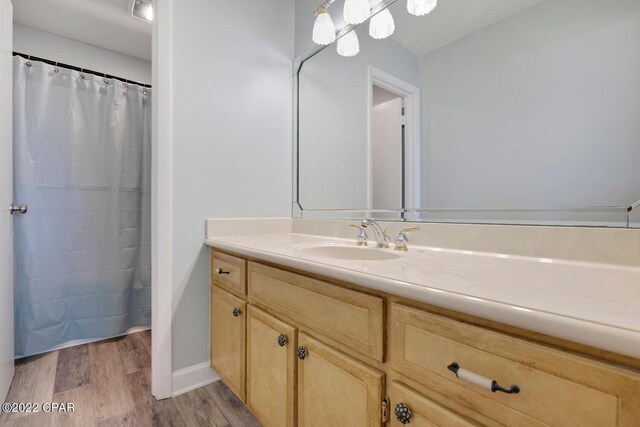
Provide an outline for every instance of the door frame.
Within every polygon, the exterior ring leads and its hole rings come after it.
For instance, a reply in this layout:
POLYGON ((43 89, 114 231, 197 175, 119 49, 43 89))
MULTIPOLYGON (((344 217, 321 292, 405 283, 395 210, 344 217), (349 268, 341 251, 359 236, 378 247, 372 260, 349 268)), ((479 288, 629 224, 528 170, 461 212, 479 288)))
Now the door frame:
MULTIPOLYGON (((8 264, 5 271, 0 270, 0 287, 3 293, 0 308, 2 315, 0 319, 0 403, 4 403, 9 391, 15 373, 14 356, 14 310, 13 287, 13 219, 8 206, 11 201, 18 203, 14 198, 12 180, 13 172, 12 137, 13 133, 12 122, 13 94, 13 62, 12 58, 13 30, 12 24, 13 6, 11 0, 0 0, 0 35, 2 39, 0 49, 0 75, 0 92, 4 96, 0 101, 0 142, 3 152, 9 151, 9 158, 3 160, 8 161, 9 167, 2 171, 1 179, 7 177, 9 182, 1 185, 10 185, 9 189, 5 188, 0 195, 2 205, 0 209, 0 213, 3 217, 2 223, 9 235, 2 240, 8 258, 1 261, 8 264), (10 200, 3 199, 5 191, 10 200)), ((4 255, 5 251, 0 251, 4 255)))
POLYGON ((172 14, 173 0, 154 1, 154 17, 152 35, 152 85, 153 89, 152 124, 152 245, 152 341, 151 350, 152 362, 151 371, 152 379, 151 390, 156 399, 172 398, 172 322, 173 314, 172 291, 172 166, 171 158, 172 148, 172 65, 173 61, 172 38, 172 14))
POLYGON ((405 208, 419 208, 421 196, 420 184, 421 180, 420 135, 420 106, 421 102, 420 89, 392 75, 373 66, 369 66, 367 78, 367 196, 367 206, 370 211, 373 207, 373 143, 372 139, 373 133, 373 124, 372 120, 373 112, 373 85, 378 86, 403 98, 405 109, 405 181, 406 185, 405 192, 405 208))

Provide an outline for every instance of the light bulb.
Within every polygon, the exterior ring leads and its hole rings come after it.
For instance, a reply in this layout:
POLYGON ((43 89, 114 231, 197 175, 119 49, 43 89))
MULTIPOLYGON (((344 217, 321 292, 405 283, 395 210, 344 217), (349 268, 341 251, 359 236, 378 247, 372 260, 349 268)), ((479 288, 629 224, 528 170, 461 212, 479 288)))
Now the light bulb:
POLYGON ((407 0, 407 9, 410 14, 417 16, 422 16, 427 14, 434 10, 437 5, 437 0, 407 0))
POLYGON ((145 16, 148 21, 153 21, 153 6, 150 4, 146 11, 145 16))
POLYGON ((342 56, 349 57, 355 56, 359 51, 359 43, 357 35, 354 30, 339 38, 337 44, 337 53, 342 56))
POLYGON ((333 22, 329 13, 324 12, 317 15, 314 25, 313 30, 313 34, 312 38, 314 43, 321 45, 328 45, 332 43, 336 40, 336 31, 335 26, 333 22))
POLYGON ((360 24, 364 22, 369 18, 370 14, 370 8, 368 0, 345 0, 343 12, 343 16, 345 21, 350 24, 355 25, 360 24))
POLYGON ((395 29, 394 19, 392 15, 388 9, 383 10, 371 18, 369 29, 369 33, 372 38, 377 39, 383 39, 392 35, 395 29))

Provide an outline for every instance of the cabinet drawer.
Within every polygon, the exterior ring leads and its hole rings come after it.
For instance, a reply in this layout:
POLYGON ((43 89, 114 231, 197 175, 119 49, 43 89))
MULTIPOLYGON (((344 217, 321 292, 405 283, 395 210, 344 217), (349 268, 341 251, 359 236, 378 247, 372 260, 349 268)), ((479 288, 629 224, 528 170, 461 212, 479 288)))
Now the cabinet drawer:
POLYGON ((211 278, 212 282, 238 295, 242 296, 246 295, 246 261, 240 258, 212 250, 211 255, 211 278))
POLYGON ((379 361, 383 360, 383 299, 292 273, 250 262, 248 268, 249 298, 281 313, 318 333, 379 361))
POLYGON ((416 427, 472 427, 481 425, 464 418, 421 395, 402 384, 394 381, 389 388, 390 407, 389 410, 389 418, 391 426, 399 427, 406 424, 416 427), (396 415, 396 410, 399 406, 403 409, 396 415))
POLYGON ((215 286, 211 286, 210 358, 212 367, 220 376, 233 392, 244 402, 245 399, 246 321, 246 302, 215 286))
POLYGON ((621 421, 619 395, 621 391, 631 392, 629 378, 596 362, 454 320, 434 315, 421 310, 394 303, 391 310, 391 361, 393 369, 422 384, 426 384, 467 407, 505 424, 530 425, 558 425, 605 426, 628 425, 621 421), (461 368, 494 380, 505 389, 517 384, 521 391, 516 394, 493 392, 459 378, 447 367, 455 361, 461 368))

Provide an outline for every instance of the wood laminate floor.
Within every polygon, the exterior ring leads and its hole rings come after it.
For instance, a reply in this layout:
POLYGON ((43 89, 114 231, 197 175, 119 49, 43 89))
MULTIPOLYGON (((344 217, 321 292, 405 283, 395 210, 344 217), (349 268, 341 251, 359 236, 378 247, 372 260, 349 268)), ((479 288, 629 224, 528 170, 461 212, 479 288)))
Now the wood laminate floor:
POLYGON ((0 426, 41 427, 174 426, 178 427, 207 426, 217 427, 236 426, 260 427, 260 425, 231 391, 220 381, 174 398, 158 401, 151 396, 150 381, 150 331, 144 331, 113 339, 73 347, 16 361, 15 376, 7 398, 7 402, 34 403, 75 403, 74 413, 0 413, 0 426))

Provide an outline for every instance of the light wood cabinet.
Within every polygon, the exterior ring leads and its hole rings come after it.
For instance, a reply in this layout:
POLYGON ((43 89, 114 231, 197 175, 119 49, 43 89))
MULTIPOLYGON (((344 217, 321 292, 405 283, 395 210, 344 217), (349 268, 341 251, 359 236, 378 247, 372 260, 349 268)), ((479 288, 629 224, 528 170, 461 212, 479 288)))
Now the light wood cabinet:
POLYGON ((265 427, 293 427, 295 423, 295 404, 296 356, 297 342, 296 329, 259 309, 251 306, 248 308, 247 325, 247 377, 246 404, 260 420, 265 427))
POLYGON ((239 398, 244 400, 245 394, 245 360, 246 354, 245 350, 246 342, 246 302, 215 286, 211 286, 211 317, 210 334, 211 352, 210 356, 212 367, 239 398))
POLYGON ((634 427, 640 425, 640 361, 625 359, 554 338, 549 340, 533 333, 334 280, 311 276, 214 250, 211 259, 211 364, 225 382, 265 426, 343 427, 400 426, 405 420, 395 414, 396 406, 411 413, 409 424, 413 426, 561 426, 634 427), (493 381, 506 389, 517 384, 519 392, 510 394, 491 390, 493 381), (213 268, 221 268, 226 274, 216 273, 213 268), (462 371, 455 372, 454 361, 462 371))
POLYGON ((367 427, 380 426, 383 395, 384 375, 314 339, 305 334, 300 334, 299 339, 298 388, 298 426, 310 427, 340 426, 367 427))
POLYGON ((624 373, 597 362, 450 319, 400 304, 394 303, 391 307, 391 363, 393 368, 408 377, 423 383, 439 382, 441 391, 480 413, 490 416, 509 425, 583 425, 602 426, 633 425, 632 420, 626 420, 620 410, 625 401, 638 399, 628 392, 639 391, 637 378, 633 381, 624 373), (519 386, 519 392, 512 394, 491 391, 471 382, 460 379, 447 367, 454 362, 462 368, 492 380, 507 389, 513 385, 519 386))

